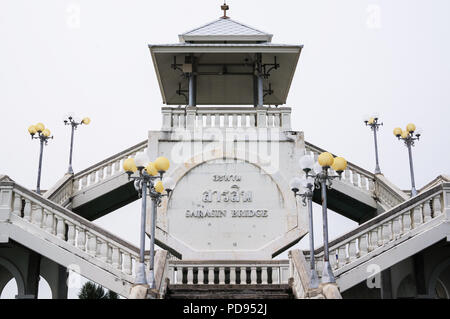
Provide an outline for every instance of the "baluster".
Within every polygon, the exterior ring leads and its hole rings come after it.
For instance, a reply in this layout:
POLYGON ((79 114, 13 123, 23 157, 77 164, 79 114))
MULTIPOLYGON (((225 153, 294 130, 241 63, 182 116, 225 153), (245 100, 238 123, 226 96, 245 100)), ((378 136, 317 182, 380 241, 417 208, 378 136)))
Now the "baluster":
POLYGON ((120 259, 119 248, 115 247, 112 247, 112 257, 111 255, 112 264, 113 268, 119 269, 120 265, 120 259))
POLYGON ((179 117, 179 124, 181 128, 185 128, 186 127, 186 123, 185 116, 184 114, 180 114, 179 117))
POLYGON ((103 262, 107 262, 107 257, 108 247, 107 243, 103 240, 99 240, 99 257, 103 262))
POLYGON ((101 167, 98 171, 98 180, 99 182, 103 180, 104 178, 104 167, 101 167))
POLYGON ((369 180, 369 191, 373 192, 375 189, 375 185, 374 180, 370 179, 369 180))
POLYGON ((414 207, 412 211, 413 221, 413 228, 415 228, 419 227, 422 223, 422 212, 421 205, 414 207))
POLYGON ((84 229, 80 228, 78 228, 77 246, 80 250, 85 251, 86 249, 85 244, 86 246, 86 233, 84 229))
POLYGON ((54 234, 54 218, 53 213, 50 212, 46 210, 44 212, 45 216, 44 225, 44 229, 51 234, 54 234))
POLYGON ((256 266, 252 266, 251 269, 250 276, 251 284, 257 284, 257 277, 256 266))
POLYGON ((20 217, 21 215, 22 203, 22 199, 20 195, 16 193, 14 193, 13 210, 13 214, 20 217))
POLYGON ((362 175, 361 176, 361 187, 363 190, 367 190, 367 177, 366 177, 362 175))
POLYGON ((255 114, 251 114, 249 115, 250 121, 250 127, 255 127, 256 125, 256 116, 255 114))
POLYGON ((178 128, 179 126, 179 118, 178 114, 173 114, 173 126, 174 128, 178 128))
POLYGON ((351 183, 350 178, 350 170, 347 168, 344 172, 344 178, 346 182, 351 183))
POLYGON ((192 285, 193 283, 193 267, 189 266, 191 267, 187 267, 187 283, 188 285, 192 285))
POLYGON ((391 236, 392 232, 391 227, 391 222, 388 222, 382 225, 382 233, 383 245, 387 243, 391 240, 391 236))
POLYGON ((338 247, 338 268, 340 268, 345 265, 347 261, 346 258, 346 245, 345 245, 338 247))
POLYGON ((214 268, 213 266, 209 266, 207 270, 208 270, 208 284, 213 285, 214 283, 214 268))
POLYGON ((39 227, 41 227, 42 223, 43 212, 43 208, 42 207, 37 205, 38 204, 33 204, 32 207, 32 223, 38 226, 39 227))
POLYGON ((281 114, 275 114, 274 117, 274 123, 275 127, 279 127, 281 126, 280 115, 281 114))
POLYGON ((229 116, 228 114, 224 114, 224 126, 225 128, 229 127, 229 116))
POLYGON ((75 225, 69 222, 67 223, 68 225, 67 242, 71 245, 75 246, 75 234, 76 236, 75 229, 75 225))
POLYGON ((378 227, 377 226, 378 236, 378 241, 377 245, 380 247, 383 246, 383 225, 382 225, 378 227))
POLYGON ((349 262, 352 262, 357 259, 357 253, 356 246, 357 244, 356 239, 354 239, 350 241, 348 251, 349 258, 349 262))
POLYGON ((230 267, 230 284, 232 285, 236 284, 236 267, 230 267))
POLYGON ((394 240, 399 238, 401 236, 402 230, 401 220, 401 216, 397 216, 393 221, 393 234, 394 240))
POLYGON ((220 128, 220 114, 215 114, 215 122, 214 126, 218 128, 219 126, 220 128))
POLYGON ((208 127, 208 128, 212 126, 211 114, 209 112, 206 116, 206 127, 208 127))
POLYGON ((354 170, 352 170, 352 181, 354 186, 358 187, 359 185, 359 181, 357 172, 354 170))
POLYGON ((116 161, 115 163, 114 161, 114 171, 116 175, 119 171, 120 169, 120 161, 116 161))
POLYGON ((221 266, 219 268, 219 284, 221 285, 225 284, 225 267, 221 266))
POLYGON ((268 127, 273 127, 274 125, 274 118, 273 114, 269 114, 267 115, 268 117, 268 127))
POLYGON ((369 251, 372 251, 377 248, 378 244, 378 232, 376 228, 375 230, 370 232, 370 238, 369 247, 369 251))
POLYGON ((96 173, 95 171, 89 174, 89 185, 91 185, 95 184, 96 178, 96 173))
POLYGON ((78 191, 80 187, 80 181, 77 177, 77 179, 74 179, 73 186, 73 191, 74 193, 78 191))
POLYGON ((31 204, 30 200, 26 199, 25 199, 24 216, 23 218, 28 222, 31 222, 31 204))
POLYGON ((88 234, 88 248, 87 246, 88 251, 87 251, 89 255, 96 256, 97 246, 97 239, 95 235, 88 234))
POLYGON ((176 284, 182 284, 183 282, 183 267, 181 266, 177 266, 176 280, 176 284))
POLYGON ((272 284, 280 284, 280 267, 273 267, 272 270, 272 284))
POLYGON ((86 175, 82 177, 81 180, 81 188, 84 189, 87 185, 88 180, 87 179, 87 175, 86 175))
POLYGON ((203 285, 204 283, 204 267, 198 267, 198 284, 199 284, 203 285))
POLYGON ((358 238, 359 246, 359 256, 361 257, 367 254, 368 252, 368 234, 365 234, 358 238))
POLYGON ((56 229, 56 235, 59 239, 64 240, 65 240, 65 225, 64 221, 61 217, 57 216, 55 216, 56 218, 56 224, 57 222, 56 229))
POLYGON ((106 176, 109 177, 107 176, 112 176, 112 164, 108 164, 106 167, 106 176))
POLYGON ((408 212, 402 215, 403 233, 403 234, 407 233, 410 229, 411 230, 412 223, 411 222, 411 214, 412 213, 408 212))
POLYGON ((333 250, 329 255, 329 259, 330 265, 332 269, 336 269, 337 267, 337 256, 336 256, 338 252, 335 250, 333 250))
POLYGON ((437 217, 437 216, 441 215, 442 211, 441 197, 440 193, 439 195, 433 198, 433 217, 437 217))
POLYGON ((268 267, 264 266, 262 267, 261 268, 261 284, 268 284, 268 267))
POLYGON ((431 209, 430 202, 428 201, 426 202, 425 202, 423 206, 423 210, 424 222, 426 223, 432 219, 431 216, 431 209))
POLYGON ((123 259, 124 263, 123 266, 123 270, 126 274, 131 275, 132 273, 132 264, 131 255, 129 253, 123 252, 123 259))

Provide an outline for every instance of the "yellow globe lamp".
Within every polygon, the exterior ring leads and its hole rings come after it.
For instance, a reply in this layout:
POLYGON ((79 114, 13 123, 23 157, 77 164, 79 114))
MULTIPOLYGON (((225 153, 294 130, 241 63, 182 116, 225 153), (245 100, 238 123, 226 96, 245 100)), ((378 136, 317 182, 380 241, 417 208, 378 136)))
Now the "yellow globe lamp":
POLYGON ((164 187, 162 181, 157 181, 159 182, 156 182, 154 187, 156 192, 160 193, 161 195, 164 191, 164 187))
POLYGON ((42 135, 45 137, 50 137, 51 133, 49 129, 45 129, 42 131, 42 135))
POLYGON ((393 130, 393 134, 398 137, 400 137, 402 134, 402 129, 397 127, 398 128, 396 128, 393 130))
POLYGON ((332 166, 334 162, 334 158, 332 154, 328 152, 324 152, 320 154, 318 158, 318 163, 323 167, 330 167, 332 166))
POLYGON ((334 163, 333 161, 332 169, 338 173, 342 173, 347 167, 347 160, 342 157, 338 157, 334 158, 334 163))
POLYGON ((151 162, 145 167, 145 171, 146 171, 148 175, 152 176, 156 176, 158 174, 158 170, 155 168, 155 164, 151 162))
POLYGON ((165 172, 169 169, 170 165, 170 164, 169 160, 165 157, 158 157, 154 162, 155 167, 158 172, 165 172))
POLYGON ((40 133, 41 132, 45 129, 45 127, 43 123, 38 123, 35 125, 36 131, 40 133))
POLYGON ((37 130, 35 126, 33 125, 32 125, 28 127, 28 132, 32 135, 33 135, 37 133, 37 130))
POLYGON ((409 135, 409 132, 407 131, 402 131, 401 137, 404 139, 407 139, 409 135))
POLYGON ((416 128, 415 124, 411 123, 409 123, 406 128, 406 131, 410 133, 413 133, 416 129, 416 128))
POLYGON ((368 124, 374 124, 375 120, 373 117, 369 119, 368 124))
POLYGON ((84 117, 86 118, 83 118, 82 123, 86 125, 89 125, 91 121, 92 120, 88 117, 84 117))
POLYGON ((128 173, 135 173, 137 170, 136 164, 135 163, 134 158, 127 158, 123 163, 123 169, 128 173))

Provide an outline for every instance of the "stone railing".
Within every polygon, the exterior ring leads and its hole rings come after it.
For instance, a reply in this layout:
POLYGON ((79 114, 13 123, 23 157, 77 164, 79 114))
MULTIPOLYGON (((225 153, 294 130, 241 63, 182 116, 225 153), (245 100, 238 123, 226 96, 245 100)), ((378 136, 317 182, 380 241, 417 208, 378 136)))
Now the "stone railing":
POLYGON ((5 220, 4 216, 1 220, 14 224, 36 235, 46 239, 58 246, 66 250, 113 275, 129 284, 133 281, 134 266, 138 258, 138 248, 66 209, 43 197, 11 181, 6 182, 0 182, 0 210, 5 217, 5 211, 9 217, 5 220))
POLYGON ((57 182, 54 187, 49 190, 43 194, 43 197, 48 199, 55 203, 64 207, 69 203, 71 198, 73 194, 73 175, 67 174, 57 182))
POLYGON ((195 284, 200 285, 217 284, 221 285, 228 284, 287 284, 289 279, 289 261, 285 260, 257 261, 172 261, 169 262, 169 279, 171 284, 195 284))
POLYGON ((409 199, 409 196, 387 180, 383 175, 379 175, 376 177, 375 188, 375 194, 380 203, 386 207, 391 208, 396 206, 409 199))
MULTIPOLYGON (((375 189, 375 175, 364 169, 353 164, 349 162, 346 170, 343 172, 341 180, 368 193, 373 193, 375 189)), ((326 152, 325 150, 311 144, 312 143, 305 142, 306 154, 304 155, 310 155, 314 157, 316 162, 318 157, 322 152, 326 152)))
POLYGON ((212 127, 217 128, 227 128, 229 127, 236 128, 240 127, 245 128, 268 128, 275 127, 287 131, 291 130, 291 108, 282 107, 278 108, 254 107, 194 107, 178 108, 162 107, 163 122, 162 131, 171 131, 177 129, 185 129, 208 128, 212 127))
MULTIPOLYGON (((446 198, 450 198, 450 183, 446 183, 435 187, 419 195, 372 219, 344 235, 334 240, 329 244, 330 258, 330 263, 336 275, 346 271, 358 265, 374 254, 378 254, 389 245, 393 246, 397 243, 401 242, 438 223, 446 220, 446 198)), ((323 247, 315 250, 317 270, 321 273, 323 265, 323 247)), ((305 256, 309 261, 309 253, 305 256)))
POLYGON ((137 153, 145 150, 147 146, 147 140, 140 143, 115 155, 108 158, 103 161, 92 166, 74 175, 73 180, 73 194, 74 194, 86 188, 110 178, 124 173, 122 165, 124 160, 136 156, 137 153))
POLYGON ((289 254, 290 278, 292 278, 292 289, 294 294, 297 299, 302 299, 308 297, 308 293, 310 289, 310 284, 309 268, 306 263, 303 253, 300 250, 297 249, 289 251, 289 254))

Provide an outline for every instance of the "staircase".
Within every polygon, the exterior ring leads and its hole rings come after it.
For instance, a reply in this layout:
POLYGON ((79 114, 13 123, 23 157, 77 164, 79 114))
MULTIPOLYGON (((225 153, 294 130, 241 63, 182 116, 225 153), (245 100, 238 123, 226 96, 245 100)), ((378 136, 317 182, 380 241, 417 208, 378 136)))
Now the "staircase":
POLYGON ((167 299, 294 299, 294 296, 291 287, 287 284, 246 285, 169 285, 165 297, 167 299))
MULTIPOLYGON (((390 210, 372 219, 329 243, 330 261, 339 288, 342 292, 375 275, 372 266, 377 265, 379 272, 389 268, 408 257, 444 239, 450 242, 450 183, 441 183, 402 203, 390 210)), ((315 250, 315 258, 316 268, 320 276, 322 271, 323 261, 323 247, 315 250)), ((304 254, 308 263, 310 259, 309 252, 304 254)))

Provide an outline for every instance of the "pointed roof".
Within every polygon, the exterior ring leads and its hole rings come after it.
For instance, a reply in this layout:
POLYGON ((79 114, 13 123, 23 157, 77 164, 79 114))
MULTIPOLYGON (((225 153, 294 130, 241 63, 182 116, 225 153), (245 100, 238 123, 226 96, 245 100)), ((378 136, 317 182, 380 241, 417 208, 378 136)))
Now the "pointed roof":
POLYGON ((259 30, 239 22, 233 20, 229 18, 222 18, 224 17, 179 35, 180 42, 193 42, 204 41, 208 42, 215 41, 224 41, 267 42, 271 42, 273 35, 259 30))

